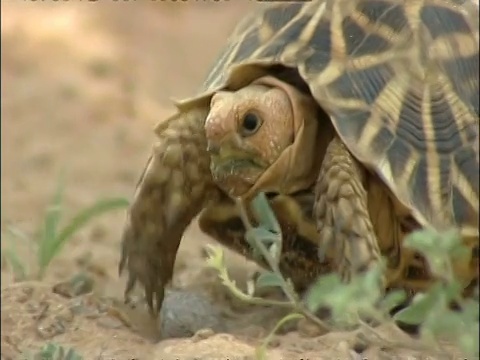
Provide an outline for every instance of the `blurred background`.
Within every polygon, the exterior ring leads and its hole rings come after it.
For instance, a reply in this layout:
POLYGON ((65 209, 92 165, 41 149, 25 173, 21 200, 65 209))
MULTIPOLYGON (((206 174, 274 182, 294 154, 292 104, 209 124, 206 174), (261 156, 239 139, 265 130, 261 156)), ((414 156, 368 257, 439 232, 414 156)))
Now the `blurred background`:
MULTIPOLYGON (((253 1, 106 1, 36 1, 10 0, 1 2, 1 46, 2 111, 1 152, 2 159, 1 204, 2 250, 13 248, 24 263, 35 271, 36 257, 35 244, 42 229, 46 209, 58 186, 60 173, 65 173, 65 199, 62 215, 67 220, 82 208, 104 197, 120 196, 130 199, 154 141, 152 129, 156 123, 170 116, 174 110, 170 99, 191 96, 201 84, 234 26, 247 12, 260 5, 253 1), (10 233, 12 229, 26 238, 13 237, 10 233)), ((95 276, 99 289, 113 295, 122 293, 124 281, 117 277, 120 238, 124 217, 124 209, 100 216, 67 243, 60 256, 55 258, 46 273, 46 281, 62 280, 84 268, 95 276)), ((199 283, 196 279, 203 264, 200 253, 205 240, 193 225, 181 247, 177 263, 176 284, 199 283)), ((2 286, 13 281, 11 266, 2 260, 2 286)))
MULTIPOLYGON (((236 24, 250 11, 266 5, 253 0, 62 0, 58 1, 2 0, 1 5, 1 232, 1 284, 3 289, 17 279, 12 253, 28 277, 38 272, 38 242, 45 230, 46 215, 63 173, 64 199, 60 213, 62 227, 81 210, 101 199, 118 197, 130 200, 154 142, 153 126, 175 113, 171 98, 187 98, 196 93, 236 24)), ((174 270, 173 287, 184 289, 186 293, 208 292, 214 299, 214 306, 228 304, 229 334, 219 334, 202 341, 188 339, 166 350, 189 355, 181 358, 190 359, 253 359, 254 346, 274 327, 276 309, 248 305, 233 297, 223 286, 214 271, 206 268, 204 246, 210 241, 193 222, 182 240, 174 270)), ((123 208, 99 216, 72 237, 50 264, 42 278, 50 295, 50 284, 65 281, 82 272, 93 278, 97 294, 122 299, 126 279, 117 273, 120 254, 120 238, 126 213, 123 208)), ((383 346, 359 355, 351 350, 355 335, 337 332, 318 337, 318 329, 300 321, 297 331, 275 337, 269 359, 334 358, 404 359, 433 357, 400 353, 394 357, 383 355, 383 346)), ((18 299, 12 296, 21 285, 2 292, 2 351, 8 349, 17 354, 21 346, 41 340, 36 331, 38 323, 23 293, 18 299)), ((104 327, 100 336, 82 338, 73 325, 63 338, 82 343, 81 351, 98 351, 98 341, 108 343, 109 351, 123 350, 125 357, 112 356, 104 358, 131 359, 140 353, 140 339, 135 343, 130 331, 104 327)), ((229 275, 242 288, 257 268, 242 257, 225 250, 229 275)), ((190 303, 178 302, 178 314, 206 313, 193 296, 190 303)), ((81 323, 86 335, 99 328, 94 321, 81 323)), ((387 332, 386 339, 398 339, 398 332, 387 332)), ((179 359, 160 352, 159 359, 179 359)), ((56 319, 58 308, 52 305, 51 317, 56 319)), ((146 342, 141 346, 152 352, 152 343, 146 342)), ((44 297, 39 295, 39 303, 44 303, 44 297)))

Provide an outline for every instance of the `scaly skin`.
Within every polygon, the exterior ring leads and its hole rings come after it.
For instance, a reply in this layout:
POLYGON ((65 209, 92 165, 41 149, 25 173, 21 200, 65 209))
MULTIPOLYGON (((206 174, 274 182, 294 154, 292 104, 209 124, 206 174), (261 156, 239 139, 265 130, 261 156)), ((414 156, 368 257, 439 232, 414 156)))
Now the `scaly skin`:
POLYGON ((217 189, 213 182, 209 168, 210 160, 206 150, 206 141, 203 128, 208 108, 197 108, 188 111, 184 111, 160 124, 156 130, 158 139, 139 182, 131 205, 128 212, 122 240, 122 250, 119 273, 126 269, 128 273, 128 280, 124 295, 127 299, 137 280, 144 286, 147 302, 153 314, 158 314, 164 298, 164 288, 171 280, 177 251, 182 235, 191 221, 209 201, 216 196, 217 189))
MULTIPOLYGON (((424 257, 413 250, 402 246, 405 236, 416 228, 408 228, 409 214, 403 214, 397 209, 385 186, 376 176, 372 174, 354 158, 340 138, 336 137, 328 145, 315 189, 314 219, 317 225, 320 260, 324 251, 335 254, 331 261, 335 264, 337 271, 345 281, 350 281, 354 275, 368 270, 378 264, 382 256, 386 256, 387 266, 383 279, 384 288, 402 288, 412 293, 424 290, 430 286, 433 279, 424 257)), ((478 266, 478 259, 472 250, 472 260, 463 264, 463 268, 455 267, 455 272, 464 282, 467 287, 475 280, 475 270, 478 266)))
POLYGON ((349 281, 355 273, 369 269, 380 260, 381 254, 378 243, 368 209, 368 196, 363 184, 365 183, 365 171, 352 156, 340 139, 337 137, 332 140, 327 149, 322 165, 315 190, 316 200, 314 207, 315 218, 320 239, 319 243, 320 249, 331 247, 335 248, 335 263, 340 274, 345 281, 349 281))

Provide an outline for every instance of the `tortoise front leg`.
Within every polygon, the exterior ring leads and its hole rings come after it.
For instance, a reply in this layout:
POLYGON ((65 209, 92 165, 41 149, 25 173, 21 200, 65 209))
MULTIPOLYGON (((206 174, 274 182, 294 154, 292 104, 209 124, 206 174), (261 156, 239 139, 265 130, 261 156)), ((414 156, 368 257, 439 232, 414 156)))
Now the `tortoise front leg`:
POLYGON ((157 315, 162 305, 164 294, 164 288, 171 280, 177 251, 184 231, 191 221, 200 211, 208 200, 213 197, 216 191, 209 169, 210 160, 206 148, 206 141, 204 133, 204 120, 207 115, 207 109, 194 109, 179 114, 160 124, 156 130, 159 139, 154 148, 137 186, 132 203, 128 211, 122 239, 122 250, 118 273, 128 270, 128 279, 125 291, 125 299, 127 300, 131 291, 138 280, 144 288, 147 302, 153 314, 157 315), (154 296, 156 303, 154 307, 154 296))
POLYGON ((321 259, 325 256, 326 249, 330 247, 334 250, 335 264, 339 273, 344 281, 349 281, 355 274, 369 269, 380 261, 381 254, 372 222, 369 215, 366 190, 364 186, 366 176, 365 171, 353 157, 340 139, 336 136, 328 146, 321 168, 315 189, 315 198, 314 213, 320 238, 319 242, 320 246, 319 254, 321 259))

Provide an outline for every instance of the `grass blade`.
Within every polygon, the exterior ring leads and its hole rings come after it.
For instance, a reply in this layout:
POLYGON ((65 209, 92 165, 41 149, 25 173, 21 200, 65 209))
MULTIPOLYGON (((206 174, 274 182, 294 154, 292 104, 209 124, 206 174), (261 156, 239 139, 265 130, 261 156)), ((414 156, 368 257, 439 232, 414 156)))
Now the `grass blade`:
POLYGON ((127 199, 121 198, 111 198, 107 199, 101 200, 79 212, 61 231, 54 239, 51 243, 48 243, 48 249, 42 250, 45 254, 43 261, 40 265, 40 273, 43 274, 46 268, 51 261, 61 249, 65 243, 67 241, 78 231, 90 221, 96 217, 116 209, 128 207, 129 203, 127 199))
POLYGON ((25 267, 15 251, 11 249, 2 249, 2 252, 6 260, 11 267, 14 274, 14 278, 16 282, 25 280, 27 276, 25 267))
POLYGON ((9 235, 14 238, 17 238, 27 243, 32 240, 27 236, 27 234, 17 227, 15 226, 8 226, 6 230, 8 235, 9 235))
POLYGON ((40 268, 43 268, 51 259, 49 260, 50 250, 53 246, 56 236, 58 225, 61 219, 62 211, 62 206, 65 183, 63 173, 59 180, 58 185, 52 200, 47 210, 45 218, 43 232, 39 240, 38 261, 40 268))

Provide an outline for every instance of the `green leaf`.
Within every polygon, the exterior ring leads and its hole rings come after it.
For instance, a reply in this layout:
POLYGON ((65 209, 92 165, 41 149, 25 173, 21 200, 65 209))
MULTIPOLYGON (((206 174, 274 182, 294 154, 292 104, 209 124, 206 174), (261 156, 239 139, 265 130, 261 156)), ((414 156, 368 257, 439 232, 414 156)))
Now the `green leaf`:
POLYGON ((425 321, 428 315, 430 309, 434 307, 439 299, 442 295, 443 291, 441 284, 436 284, 430 291, 424 294, 422 293, 417 294, 414 298, 411 305, 404 309, 398 312, 394 315, 394 319, 402 322, 408 324, 416 325, 420 324, 425 321))
POLYGON ((447 300, 442 302, 438 302, 436 306, 430 310, 430 314, 421 329, 421 334, 424 339, 447 337, 454 343, 460 346, 467 354, 471 354, 474 358, 478 357, 478 345, 479 341, 478 336, 478 317, 472 318, 465 317, 462 311, 452 311, 448 306, 447 300))
POLYGON ((51 261, 59 252, 65 243, 77 232, 91 220, 103 214, 119 208, 127 207, 129 203, 125 198, 113 198, 111 199, 107 199, 101 200, 81 211, 71 220, 53 240, 50 240, 40 244, 40 252, 42 253, 40 265, 40 276, 42 277, 44 272, 51 261))
POLYGON ((465 299, 463 303, 462 309, 463 310, 459 313, 462 314, 465 320, 470 320, 475 319, 478 323, 479 319, 480 308, 479 305, 478 300, 469 299, 465 299))
POLYGON ((245 236, 248 243, 254 248, 256 248, 256 242, 262 242, 266 248, 269 248, 272 244, 277 243, 281 241, 281 237, 277 234, 273 233, 265 228, 259 227, 257 228, 253 228, 246 231, 245 236))
POLYGON ((421 230, 419 231, 415 231, 410 234, 405 238, 404 243, 405 246, 411 248, 421 251, 426 251, 431 250, 435 243, 434 238, 436 237, 436 233, 431 230, 421 230))
POLYGON ((280 287, 284 284, 284 280, 282 276, 276 273, 270 271, 266 271, 261 273, 258 277, 256 281, 256 288, 276 287, 280 287))
POLYGON ((437 306, 437 309, 431 309, 432 311, 429 314, 428 318, 423 325, 423 327, 429 328, 432 333, 437 336, 444 334, 456 334, 460 333, 464 331, 464 323, 458 314, 452 312, 446 307, 437 306), (442 316, 438 316, 439 313, 442 316), (433 310, 438 310, 434 312, 433 310))
POLYGON ((354 281, 358 281, 362 292, 369 294, 371 298, 376 298, 380 297, 381 291, 382 278, 383 272, 382 274, 383 267, 382 263, 380 263, 369 271, 364 274, 355 277, 354 281))
POLYGON ((456 281, 457 282, 453 282, 446 284, 442 284, 443 290, 443 294, 445 298, 445 301, 449 302, 459 298, 460 297, 462 297, 463 289, 463 285, 462 287, 461 283, 456 281))
POLYGON ((268 251, 272 250, 273 254, 271 254, 276 262, 278 263, 278 259, 280 255, 281 249, 281 242, 282 240, 281 235, 275 234, 264 228, 258 227, 260 228, 252 228, 246 231, 245 235, 245 239, 250 245, 253 250, 253 257, 256 258, 263 259, 263 254, 259 245, 262 244, 268 251))
POLYGON ((81 360, 84 358, 78 354, 73 348, 69 348, 67 351, 64 347, 54 343, 49 343, 43 346, 37 354, 33 356, 33 359, 52 360, 81 360))
POLYGON ((461 243, 457 230, 453 229, 441 234, 437 231, 432 229, 425 229, 423 230, 415 231, 406 238, 404 244, 408 247, 421 251, 425 256, 433 252, 438 253, 447 254, 456 247, 462 244, 461 243))
POLYGON ((406 292, 403 290, 394 290, 387 294, 380 302, 380 307, 384 312, 388 314, 389 313, 396 307, 402 304, 406 299, 406 292))
POLYGON ((479 341, 480 337, 480 333, 479 329, 478 322, 472 325, 467 331, 462 333, 459 337, 458 341, 461 347, 467 354, 471 354, 471 358, 479 358, 480 346, 479 341))
POLYGON ((281 248, 279 245, 280 241, 276 243, 274 243, 269 247, 268 251, 270 255, 275 261, 275 263, 279 263, 281 259, 281 248))
POLYGON ((330 275, 321 276, 314 285, 312 285, 307 294, 305 301, 308 309, 313 312, 316 312, 321 306, 326 304, 328 294, 330 294, 341 286, 341 280, 337 274, 328 274, 330 275))
POLYGON ((470 249, 463 244, 460 236, 457 230, 453 229, 444 233, 440 233, 431 229, 424 229, 426 230, 417 231, 409 235, 404 242, 405 246, 416 250, 422 253, 425 257, 433 274, 451 282, 453 275, 451 269, 452 258, 459 262, 468 257, 470 253, 470 249))
POLYGON ((268 200, 265 194, 262 192, 257 195, 252 201, 252 206, 255 216, 259 222, 261 226, 265 227, 272 232, 277 234, 281 234, 281 229, 279 225, 275 215, 269 204, 268 200))

